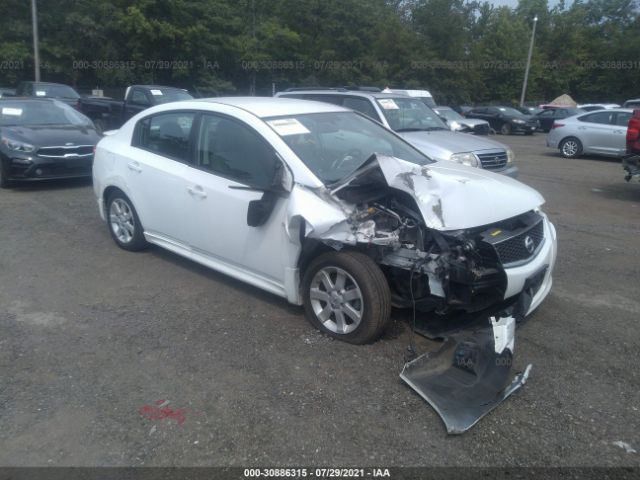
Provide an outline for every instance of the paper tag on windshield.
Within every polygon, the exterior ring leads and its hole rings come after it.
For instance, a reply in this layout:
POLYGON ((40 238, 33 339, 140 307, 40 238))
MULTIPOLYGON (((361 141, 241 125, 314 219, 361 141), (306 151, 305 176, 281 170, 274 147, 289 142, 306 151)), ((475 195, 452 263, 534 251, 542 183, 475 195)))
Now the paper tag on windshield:
POLYGON ((41 97, 46 96, 46 91, 36 91, 36 96, 37 96, 41 97))
POLYGON ((392 109, 399 109, 398 105, 397 105, 393 99, 381 99, 379 100, 378 101, 380 105, 381 105, 383 109, 391 110, 392 109))
POLYGON ((279 119, 266 122, 281 136, 296 135, 306 134, 310 133, 308 129, 295 118, 290 118, 286 119, 279 119))
POLYGON ((157 96, 162 96, 163 94, 161 90, 153 89, 150 90, 150 91, 152 95, 157 96))
POLYGON ((2 108, 2 115, 18 116, 22 115, 22 109, 17 108, 13 108, 5 107, 7 108, 2 108))

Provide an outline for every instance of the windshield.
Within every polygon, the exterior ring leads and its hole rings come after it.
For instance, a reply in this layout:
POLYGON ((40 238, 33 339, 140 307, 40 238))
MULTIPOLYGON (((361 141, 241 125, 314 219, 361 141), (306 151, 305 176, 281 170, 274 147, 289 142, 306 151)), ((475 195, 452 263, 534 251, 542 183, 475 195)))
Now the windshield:
POLYGON ((72 88, 68 86, 64 85, 49 85, 35 84, 34 89, 35 96, 42 97, 66 98, 71 99, 76 99, 80 98, 79 94, 72 88))
POLYGON ((511 116, 521 117, 524 116, 522 112, 519 111, 514 108, 508 107, 498 107, 498 110, 502 113, 511 116))
POLYGON ((330 112, 295 115, 266 119, 266 123, 275 131, 317 177, 326 184, 331 184, 351 174, 362 165, 374 154, 393 156, 418 165, 424 165, 432 162, 429 158, 376 122, 354 112, 330 112))
POLYGON ((189 100, 194 98, 187 92, 183 90, 177 89, 151 89, 151 92, 155 99, 157 104, 161 104, 184 100, 189 100))
POLYGON ((398 97, 392 98, 378 98, 377 102, 381 109, 390 126, 393 130, 399 132, 418 131, 449 130, 436 113, 424 104, 419 98, 411 97, 402 98, 398 97))
POLYGON ((70 125, 87 126, 91 124, 89 119, 69 106, 57 101, 38 100, 24 101, 3 101, 0 102, 0 126, 54 125, 70 125))
POLYGON ((460 114, 453 110, 449 109, 434 109, 439 115, 447 119, 448 120, 454 121, 464 120, 464 118, 460 114))

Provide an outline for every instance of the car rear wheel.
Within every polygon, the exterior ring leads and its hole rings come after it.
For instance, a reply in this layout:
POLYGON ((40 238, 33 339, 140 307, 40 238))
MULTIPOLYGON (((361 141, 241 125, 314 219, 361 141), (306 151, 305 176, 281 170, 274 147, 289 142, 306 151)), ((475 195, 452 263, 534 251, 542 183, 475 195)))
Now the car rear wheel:
POLYGON ((117 191, 110 195, 107 204, 107 221, 112 238, 119 247, 131 251, 138 251, 143 249, 148 245, 144 237, 143 229, 136 211, 128 197, 121 192, 117 191))
POLYGON ((510 124, 506 123, 505 123, 501 126, 501 130, 500 130, 503 135, 509 135, 511 132, 511 128, 510 124))
POLYGON ((306 270, 302 283, 302 289, 305 313, 309 321, 322 331, 333 337, 352 344, 364 344, 375 340, 383 333, 389 322, 391 306, 391 296, 387 280, 377 264, 369 256, 356 252, 345 251, 325 253, 316 258, 306 270))
POLYGON ((570 137, 565 139, 561 142, 559 147, 561 155, 566 158, 575 158, 581 155, 583 148, 580 140, 574 137, 570 137))

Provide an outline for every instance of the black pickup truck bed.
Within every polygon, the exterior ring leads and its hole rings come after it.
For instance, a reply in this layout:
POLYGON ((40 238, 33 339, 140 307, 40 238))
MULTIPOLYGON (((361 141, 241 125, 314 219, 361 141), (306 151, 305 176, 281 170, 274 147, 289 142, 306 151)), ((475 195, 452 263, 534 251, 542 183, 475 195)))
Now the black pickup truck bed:
POLYGON ((187 91, 178 88, 152 85, 134 85, 127 88, 123 101, 105 97, 89 97, 80 99, 78 106, 80 111, 92 119, 98 131, 102 133, 107 130, 118 129, 130 118, 140 112, 152 106, 175 101, 188 100, 193 98, 187 91))

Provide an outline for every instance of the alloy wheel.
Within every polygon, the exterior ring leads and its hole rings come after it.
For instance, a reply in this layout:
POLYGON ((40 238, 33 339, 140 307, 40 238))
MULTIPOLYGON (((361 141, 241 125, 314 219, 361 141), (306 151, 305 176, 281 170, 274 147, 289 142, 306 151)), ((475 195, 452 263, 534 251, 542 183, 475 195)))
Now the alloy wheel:
POLYGON ((363 295, 355 279, 346 271, 338 267, 328 266, 319 270, 314 276, 310 285, 310 300, 311 306, 318 320, 330 331, 339 334, 347 334, 355 330, 361 322, 364 311, 363 295))
POLYGON ((132 210, 126 201, 121 198, 117 198, 111 202, 109 213, 110 225, 114 234, 119 241, 124 244, 131 242, 135 233, 135 225, 132 210))

